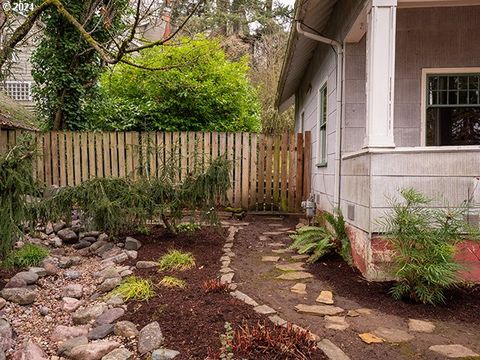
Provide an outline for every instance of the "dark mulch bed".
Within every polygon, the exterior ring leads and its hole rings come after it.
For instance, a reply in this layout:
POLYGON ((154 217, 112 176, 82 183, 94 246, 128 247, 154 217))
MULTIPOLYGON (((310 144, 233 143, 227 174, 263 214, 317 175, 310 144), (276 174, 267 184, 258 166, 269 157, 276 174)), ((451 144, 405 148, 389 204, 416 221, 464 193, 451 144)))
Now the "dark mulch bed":
MULTIPOLYGON (((264 317, 255 313, 251 307, 233 298, 227 293, 205 293, 202 285, 205 280, 216 278, 220 267, 220 259, 225 236, 223 230, 210 228, 204 229, 193 234, 181 234, 175 237, 167 236, 161 227, 154 227, 148 235, 136 234, 132 235, 144 244, 138 253, 138 260, 156 260, 170 249, 174 248, 194 253, 197 265, 194 269, 181 272, 160 272, 155 268, 135 270, 135 275, 149 278, 156 284, 166 275, 171 275, 186 281, 187 287, 183 289, 159 287, 157 291, 157 296, 147 302, 139 302, 133 301, 128 304, 128 310, 123 319, 132 321, 141 327, 153 321, 158 321, 164 334, 166 347, 177 350, 181 352, 179 359, 206 359, 209 354, 218 353, 220 346, 219 336, 225 332, 225 322, 231 323, 234 329, 245 322, 252 325, 265 321, 264 317)), ((263 360, 284 359, 275 357, 270 354, 261 355, 255 354, 255 356, 242 356, 242 358, 263 360)), ((310 359, 324 359, 323 354, 319 352, 310 359)))
POLYGON ((427 318, 432 320, 449 321, 457 321, 480 324, 480 285, 470 287, 452 289, 446 292, 447 303, 435 306, 412 303, 405 301, 398 301, 392 298, 389 292, 394 282, 369 282, 364 279, 359 272, 346 264, 340 256, 334 255, 323 259, 319 262, 310 266, 310 270, 317 278, 330 284, 337 294, 355 301, 367 307, 377 309, 384 312, 404 317, 417 318, 427 318))

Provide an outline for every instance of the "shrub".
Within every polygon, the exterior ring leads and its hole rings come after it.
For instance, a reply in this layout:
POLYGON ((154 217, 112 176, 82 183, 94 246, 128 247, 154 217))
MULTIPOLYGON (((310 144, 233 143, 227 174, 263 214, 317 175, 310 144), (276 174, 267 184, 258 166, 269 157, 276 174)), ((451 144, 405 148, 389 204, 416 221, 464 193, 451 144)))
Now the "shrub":
POLYGON ((258 323, 253 326, 245 324, 238 330, 233 332, 233 337, 225 339, 226 346, 224 347, 243 357, 254 358, 257 356, 267 354, 273 359, 309 359, 316 350, 316 342, 311 333, 307 330, 300 329, 290 324, 283 326, 276 325, 268 326, 264 323, 258 323))
POLYGON ((143 301, 148 300, 156 295, 151 280, 147 279, 143 279, 135 276, 129 276, 121 282, 121 284, 110 292, 108 296, 110 297, 119 296, 125 301, 134 300, 143 301))
POLYGON ((202 286, 203 288, 206 293, 213 293, 226 292, 228 289, 228 284, 224 283, 222 283, 220 279, 216 278, 217 279, 210 279, 203 282, 202 286))
POLYGON ((201 227, 199 224, 191 223, 183 223, 176 225, 177 232, 194 232, 201 229, 201 227))
POLYGON ((38 266, 49 254, 48 250, 44 247, 32 244, 27 244, 22 247, 10 253, 4 262, 5 266, 10 267, 27 267, 38 266))
POLYGON ((170 250, 167 254, 163 255, 159 261, 159 267, 161 271, 172 270, 177 270, 181 271, 190 269, 195 266, 195 260, 194 255, 188 252, 186 253, 176 250, 170 250))
POLYGON ((290 248, 296 250, 301 254, 309 254, 310 256, 307 261, 312 263, 317 261, 324 256, 334 251, 338 252, 347 263, 351 264, 351 254, 350 243, 346 232, 345 221, 341 212, 337 210, 336 215, 326 212, 324 213, 322 218, 316 222, 324 226, 305 226, 298 229, 296 234, 290 236, 294 240, 290 248), (328 227, 326 223, 330 225, 328 227))
POLYGON ((403 201, 393 200, 391 213, 387 214, 380 222, 395 254, 391 270, 397 281, 391 291, 392 295, 397 299, 406 297, 418 302, 434 304, 445 302, 444 291, 458 283, 457 271, 462 268, 455 260, 456 244, 463 240, 463 234, 470 232, 464 218, 466 207, 460 207, 453 209, 428 208, 431 199, 411 187, 400 191, 403 201))
POLYGON ((32 176, 32 161, 35 159, 36 153, 35 149, 28 138, 21 138, 18 143, 5 153, 0 155, 0 256, 4 257, 12 250, 14 242, 19 239, 23 235, 21 226, 33 219, 33 214, 31 211, 31 201, 27 200, 37 198, 41 194, 39 186, 32 176))
POLYGON ((186 282, 185 281, 172 276, 165 276, 160 282, 160 284, 166 287, 176 287, 183 288, 186 286, 186 282))

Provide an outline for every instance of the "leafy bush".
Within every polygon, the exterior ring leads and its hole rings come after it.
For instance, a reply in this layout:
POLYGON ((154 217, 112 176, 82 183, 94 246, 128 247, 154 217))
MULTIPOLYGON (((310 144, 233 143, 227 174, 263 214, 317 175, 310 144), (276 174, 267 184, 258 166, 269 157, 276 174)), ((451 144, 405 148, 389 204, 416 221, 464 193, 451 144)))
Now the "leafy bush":
POLYGON ((158 262, 159 264, 159 268, 161 271, 172 270, 179 270, 181 271, 190 269, 195 266, 195 259, 192 253, 186 252, 186 253, 176 250, 170 250, 167 254, 163 255, 158 262))
POLYGON ((393 200, 391 213, 387 214, 381 221, 385 234, 395 254, 393 258, 392 273, 398 281, 391 290, 392 295, 398 299, 405 297, 419 302, 434 304, 445 302, 444 291, 458 283, 457 271, 462 268, 455 260, 456 244, 463 240, 463 234, 471 232, 464 220, 466 208, 462 207, 452 209, 428 208, 431 199, 411 187, 400 191, 403 201, 393 200))
POLYGON ((35 149, 28 138, 23 138, 14 146, 5 153, 0 155, 0 246, 0 256, 6 256, 12 249, 14 242, 23 235, 21 226, 34 218, 31 212, 31 201, 41 195, 40 189, 33 177, 32 162, 35 158, 36 154, 35 149))
POLYGON ((325 223, 323 226, 305 226, 298 229, 296 234, 290 236, 294 240, 290 248, 298 251, 299 254, 309 254, 308 262, 315 262, 332 251, 336 251, 351 265, 351 254, 350 243, 346 231, 345 222, 343 216, 340 211, 336 215, 325 212, 322 218, 330 225, 330 229, 325 223))
POLYGON ((221 47, 219 39, 209 39, 199 36, 194 39, 183 38, 166 46, 143 50, 140 55, 135 57, 135 63, 150 68, 161 68, 161 71, 153 71, 122 64, 116 65, 111 72, 106 72, 101 79, 99 101, 91 110, 89 128, 112 131, 148 131, 153 130, 176 131, 260 131, 259 102, 255 88, 250 84, 248 58, 244 57, 237 62, 228 60, 221 47))
POLYGON ((143 279, 135 276, 129 276, 121 282, 121 284, 110 292, 108 296, 110 297, 119 296, 125 301, 134 300, 143 301, 148 300, 156 295, 151 280, 147 279, 143 279))
POLYGON ((176 287, 183 288, 186 286, 186 282, 185 281, 172 276, 165 276, 160 282, 160 284, 166 287, 176 287))
POLYGON ((3 264, 8 267, 27 267, 38 266, 49 254, 48 250, 44 247, 32 244, 27 244, 22 247, 10 253, 7 257, 3 264))

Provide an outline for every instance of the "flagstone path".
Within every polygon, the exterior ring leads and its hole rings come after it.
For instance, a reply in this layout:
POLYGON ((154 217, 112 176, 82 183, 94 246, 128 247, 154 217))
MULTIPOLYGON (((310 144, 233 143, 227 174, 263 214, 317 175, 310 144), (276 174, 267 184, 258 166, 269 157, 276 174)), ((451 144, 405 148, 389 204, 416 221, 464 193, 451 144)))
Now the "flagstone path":
POLYGON ((238 232, 233 250, 237 255, 229 265, 235 272, 234 282, 239 296, 246 297, 259 313, 272 315, 269 320, 282 324, 290 322, 311 330, 318 338, 318 346, 332 359, 340 360, 351 359, 442 359, 467 357, 480 359, 480 324, 476 325, 405 318, 369 308, 348 298, 334 293, 328 284, 316 279, 309 269, 305 255, 299 255, 287 248, 291 242, 289 235, 297 223, 291 219, 253 217, 249 220, 254 226, 245 226, 238 232))

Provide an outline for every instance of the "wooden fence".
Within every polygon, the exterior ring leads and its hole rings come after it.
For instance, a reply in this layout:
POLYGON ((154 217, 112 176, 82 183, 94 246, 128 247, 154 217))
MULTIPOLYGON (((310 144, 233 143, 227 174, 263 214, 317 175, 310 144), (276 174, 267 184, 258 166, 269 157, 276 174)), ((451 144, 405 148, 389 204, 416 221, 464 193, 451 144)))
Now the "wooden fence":
MULTIPOLYGON (((94 177, 138 176, 142 174, 156 176, 170 154, 178 155, 178 176, 180 181, 195 166, 206 163, 217 156, 224 156, 233 161, 232 178, 232 187, 228 195, 229 204, 235 207, 241 207, 261 211, 299 211, 301 202, 310 193, 311 143, 310 133, 273 136, 248 133, 158 132, 53 132, 32 134, 40 153, 34 165, 34 176, 45 185, 72 186, 94 177)), ((15 144, 20 135, 21 131, 4 130, 0 132, 0 153, 15 144)))

